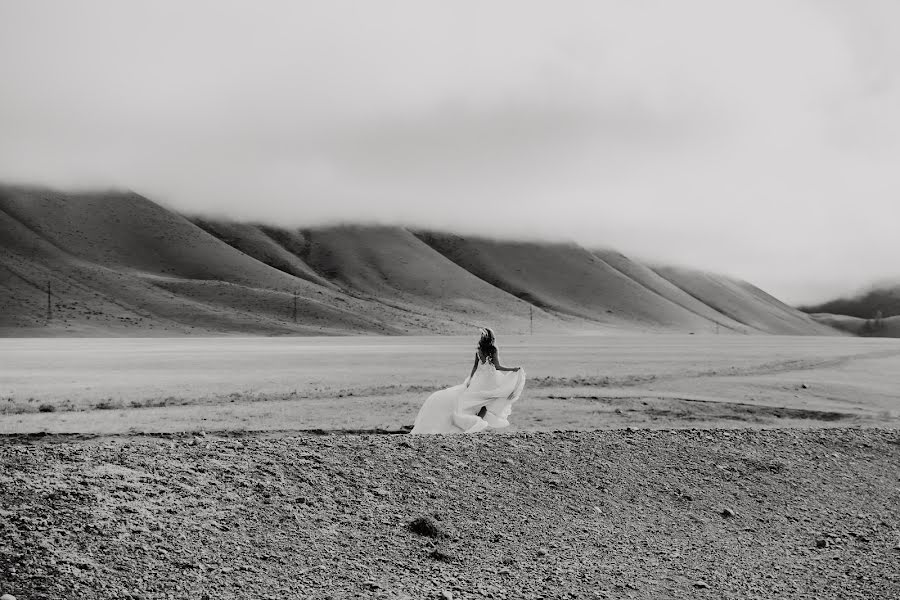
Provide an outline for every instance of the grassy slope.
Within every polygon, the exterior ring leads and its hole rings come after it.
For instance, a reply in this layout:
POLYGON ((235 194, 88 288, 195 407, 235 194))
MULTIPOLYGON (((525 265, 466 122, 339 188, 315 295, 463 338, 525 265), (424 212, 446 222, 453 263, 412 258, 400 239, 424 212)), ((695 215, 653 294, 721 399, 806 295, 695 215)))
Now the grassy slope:
MULTIPOLYGON (((269 266, 294 276, 330 288, 334 287, 328 280, 320 276, 296 254, 284 246, 262 226, 250 224, 232 223, 224 221, 199 218, 191 218, 192 222, 208 233, 245 254, 269 266)), ((288 238, 293 233, 302 240, 302 235, 298 232, 285 232, 282 240, 288 238)))
POLYGON ((670 327, 680 329, 705 328, 707 320, 669 301, 610 266, 589 251, 574 245, 521 242, 505 242, 429 232, 420 234, 421 239, 459 265, 498 287, 547 309, 564 314, 615 324, 629 324, 641 327, 670 327))
POLYGON ((748 283, 709 273, 676 267, 658 267, 653 269, 661 276, 700 301, 732 319, 760 332, 800 335, 818 334, 823 335, 834 334, 835 330, 817 323, 806 314, 783 303, 748 283))
POLYGON ((363 304, 329 289, 268 266, 216 239, 180 216, 134 194, 65 195, 52 192, 7 188, 0 195, 0 210, 5 226, 17 234, 3 239, 4 268, 9 285, 3 299, 9 308, 4 326, 38 327, 44 323, 42 308, 47 304, 42 288, 47 278, 54 280, 54 324, 77 333, 120 329, 145 330, 160 329, 172 332, 215 331, 258 333, 288 333, 391 332, 396 330, 363 304), (293 293, 298 292, 299 326, 292 323, 293 293))
POLYGON ((608 328, 710 332, 718 325, 727 330, 778 333, 824 333, 832 331, 746 284, 716 278, 717 286, 696 290, 697 277, 666 278, 615 253, 593 253, 573 245, 495 241, 438 234, 413 234, 402 228, 349 226, 299 230, 205 219, 187 219, 133 193, 68 194, 49 190, 0 186, 0 335, 70 335, 206 333, 296 334, 464 332, 488 323, 506 332, 527 332, 532 313, 537 330, 545 332, 608 328), (46 281, 53 284, 52 321, 46 322, 46 281), (296 295, 297 323, 292 319, 296 295))
POLYGON ((742 323, 730 318, 689 294, 655 272, 647 266, 636 262, 617 252, 610 250, 595 250, 594 254, 608 264, 642 285, 683 308, 702 317, 706 320, 703 330, 710 332, 718 328, 728 330, 743 332, 747 330, 747 326, 742 323))
POLYGON ((318 229, 306 232, 311 245, 308 261, 318 270, 347 288, 382 299, 389 299, 411 307, 427 307, 457 314, 474 326, 494 323, 503 328, 513 327, 511 316, 517 316, 519 324, 530 309, 526 303, 485 282, 447 259, 427 246, 405 229, 388 227, 359 227, 345 226, 318 229))

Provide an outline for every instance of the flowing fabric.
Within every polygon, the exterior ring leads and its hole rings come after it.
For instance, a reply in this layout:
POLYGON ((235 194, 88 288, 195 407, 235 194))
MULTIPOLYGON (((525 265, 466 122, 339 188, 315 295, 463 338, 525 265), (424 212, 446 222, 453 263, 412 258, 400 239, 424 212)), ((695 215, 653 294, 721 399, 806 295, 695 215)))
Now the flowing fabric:
POLYGON ((420 410, 411 433, 416 434, 460 433, 475 433, 490 428, 500 428, 508 426, 513 403, 517 401, 523 390, 525 383, 525 373, 523 369, 516 371, 498 371, 491 362, 479 363, 473 376, 462 384, 435 392, 425 401, 420 410), (477 414, 482 407, 486 407, 487 411, 483 419, 477 414))

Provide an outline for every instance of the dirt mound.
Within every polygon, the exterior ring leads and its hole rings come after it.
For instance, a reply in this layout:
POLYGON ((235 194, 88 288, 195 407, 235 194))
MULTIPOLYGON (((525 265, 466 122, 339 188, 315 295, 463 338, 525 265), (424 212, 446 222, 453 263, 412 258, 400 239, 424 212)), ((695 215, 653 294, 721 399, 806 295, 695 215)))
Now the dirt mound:
POLYGON ((625 597, 643 599, 705 596, 728 599, 757 597, 894 598, 899 587, 900 498, 896 484, 900 437, 892 430, 834 429, 824 430, 603 432, 464 436, 197 436, 42 443, 38 440, 0 441, 0 536, 7 550, 0 558, 0 592, 23 598, 327 598, 452 598, 625 597), (434 528, 409 527, 424 515, 434 528))

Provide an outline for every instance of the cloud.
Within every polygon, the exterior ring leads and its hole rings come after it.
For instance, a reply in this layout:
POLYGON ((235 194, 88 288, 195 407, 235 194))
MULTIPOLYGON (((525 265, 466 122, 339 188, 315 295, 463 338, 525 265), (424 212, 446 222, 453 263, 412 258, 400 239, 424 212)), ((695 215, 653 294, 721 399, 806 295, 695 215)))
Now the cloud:
POLYGON ((355 2, 50 2, 0 3, 0 131, 0 177, 59 185, 131 187, 180 210, 303 225, 339 220, 391 222, 505 236, 536 236, 615 248, 653 261, 686 264, 741 276, 792 302, 813 301, 897 274, 892 260, 900 249, 893 227, 900 181, 895 168, 900 152, 900 11, 892 2, 780 2, 726 3, 708 0, 630 2, 417 1, 355 2))

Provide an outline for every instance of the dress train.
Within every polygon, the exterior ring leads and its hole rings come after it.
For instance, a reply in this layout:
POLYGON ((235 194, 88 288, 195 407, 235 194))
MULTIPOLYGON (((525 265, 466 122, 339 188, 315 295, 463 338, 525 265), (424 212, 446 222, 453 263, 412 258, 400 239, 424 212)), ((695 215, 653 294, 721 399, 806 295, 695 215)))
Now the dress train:
POLYGON ((474 375, 462 384, 434 392, 423 404, 417 416, 411 434, 461 433, 475 433, 491 428, 502 428, 508 426, 513 403, 517 401, 523 391, 526 377, 523 368, 516 371, 498 371, 490 361, 478 365, 474 375), (478 416, 481 407, 486 407, 487 411, 483 418, 478 416))

